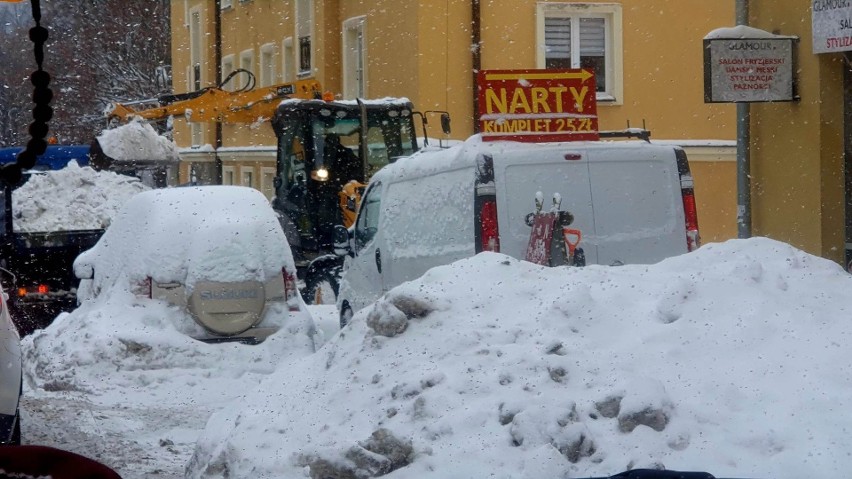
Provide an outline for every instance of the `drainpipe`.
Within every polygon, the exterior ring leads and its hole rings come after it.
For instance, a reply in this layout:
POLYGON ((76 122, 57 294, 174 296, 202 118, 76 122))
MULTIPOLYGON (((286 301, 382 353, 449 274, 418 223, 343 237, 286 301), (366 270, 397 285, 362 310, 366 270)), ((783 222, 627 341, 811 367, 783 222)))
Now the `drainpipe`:
MULTIPOLYGON (((214 0, 214 57, 216 76, 216 85, 220 84, 222 80, 222 64, 221 13, 221 0, 214 0)), ((215 184, 220 185, 223 183, 223 164, 218 152, 223 145, 223 136, 222 123, 218 121, 215 124, 215 145, 214 152, 216 176, 215 184)))
POLYGON ((481 68, 481 17, 480 0, 472 0, 472 19, 471 23, 472 29, 471 35, 472 67, 472 78, 473 86, 472 93, 473 105, 473 133, 479 133, 479 118, 480 114, 479 109, 477 83, 478 73, 481 68))
MULTIPOLYGON (((751 201, 750 178, 750 103, 737 103, 736 107, 737 125, 737 214, 738 238, 751 238, 751 201)), ((749 7, 748 0, 736 0, 736 24, 741 25, 749 25, 749 7)))

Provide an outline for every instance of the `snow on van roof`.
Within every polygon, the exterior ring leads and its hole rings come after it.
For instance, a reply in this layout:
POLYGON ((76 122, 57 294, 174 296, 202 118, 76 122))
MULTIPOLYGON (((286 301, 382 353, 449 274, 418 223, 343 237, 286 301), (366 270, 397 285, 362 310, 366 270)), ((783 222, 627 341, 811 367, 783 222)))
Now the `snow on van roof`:
POLYGON ((13 226, 16 231, 27 232, 97 229, 106 227, 126 201, 137 194, 150 188, 142 183, 138 178, 107 171, 97 171, 90 167, 80 167, 73 159, 63 169, 33 173, 24 185, 13 191, 12 197, 14 214, 13 226))
POLYGON ((477 134, 448 148, 441 149, 432 147, 418 151, 408 157, 401 158, 383 168, 373 176, 373 180, 387 180, 391 178, 425 176, 436 172, 474 166, 478 154, 483 153, 497 154, 503 152, 526 150, 528 159, 534 159, 543 155, 552 155, 553 148, 571 149, 606 148, 610 149, 633 148, 653 148, 670 150, 674 145, 668 144, 652 144, 644 141, 632 140, 604 141, 585 141, 538 143, 507 141, 484 141, 481 135, 477 134))
POLYGON ((257 190, 245 186, 214 186, 182 187, 153 190, 141 193, 130 200, 118 214, 99 242, 94 247, 77 258, 75 269, 84 264, 90 265, 99 272, 92 287, 101 289, 115 287, 126 290, 147 277, 163 282, 178 281, 184 283, 189 291, 198 280, 224 281, 253 280, 265 281, 282 273, 283 266, 294 271, 294 262, 286 239, 277 217, 265 196, 257 190))

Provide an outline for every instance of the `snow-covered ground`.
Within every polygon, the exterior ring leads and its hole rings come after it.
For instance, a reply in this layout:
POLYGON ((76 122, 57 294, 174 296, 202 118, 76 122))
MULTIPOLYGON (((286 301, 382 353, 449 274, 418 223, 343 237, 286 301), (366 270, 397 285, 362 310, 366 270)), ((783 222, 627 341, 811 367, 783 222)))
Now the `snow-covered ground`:
POLYGON ((157 303, 116 298, 114 302, 85 306, 58 319, 51 327, 24 340, 26 378, 23 433, 26 442, 56 445, 100 459, 128 478, 181 476, 188 463, 189 477, 318 477, 324 472, 394 478, 559 478, 609 475, 635 466, 708 471, 719 477, 799 478, 804 477, 844 477, 852 467, 846 439, 852 426, 852 358, 845 349, 852 333, 849 298, 852 277, 835 264, 766 238, 708 244, 695 252, 648 266, 544 268, 489 252, 432 271, 391 291, 374 306, 364 310, 338 335, 334 307, 312 307, 325 336, 317 353, 289 349, 285 330, 258 346, 196 343, 179 333, 175 312, 157 303))

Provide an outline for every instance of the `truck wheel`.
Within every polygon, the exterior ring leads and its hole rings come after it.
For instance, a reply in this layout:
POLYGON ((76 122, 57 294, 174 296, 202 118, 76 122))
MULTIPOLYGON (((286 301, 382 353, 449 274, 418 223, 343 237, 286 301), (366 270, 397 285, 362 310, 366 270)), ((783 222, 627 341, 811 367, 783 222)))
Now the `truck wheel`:
POLYGON ((12 433, 9 444, 12 445, 21 445, 21 437, 20 414, 19 410, 16 414, 14 427, 12 433))
POLYGON ((344 302, 341 309, 339 322, 341 329, 347 325, 351 320, 353 316, 353 312, 351 308, 347 302, 344 302))
POLYGON ((302 292, 303 299, 308 304, 335 304, 339 289, 339 279, 340 267, 313 268, 309 267, 305 279, 305 286, 302 292))

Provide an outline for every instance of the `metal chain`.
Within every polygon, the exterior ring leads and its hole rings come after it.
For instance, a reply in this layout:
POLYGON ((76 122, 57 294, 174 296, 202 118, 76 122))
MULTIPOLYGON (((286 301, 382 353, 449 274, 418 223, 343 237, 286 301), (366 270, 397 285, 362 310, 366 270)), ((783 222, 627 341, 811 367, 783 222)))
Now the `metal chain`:
POLYGON ((20 182, 23 171, 34 167, 37 157, 45 152, 48 144, 45 139, 49 130, 48 123, 53 115, 53 109, 49 105, 53 97, 53 92, 49 87, 50 75, 42 69, 44 57, 44 46, 48 38, 48 30, 40 24, 41 17, 40 0, 31 0, 32 8, 32 16, 35 22, 35 26, 29 30, 29 37, 34 45, 34 53, 37 69, 30 75, 30 80, 34 87, 33 98, 34 105, 32 115, 34 120, 29 126, 28 131, 31 137, 26 146, 17 156, 16 162, 4 166, 0 172, 0 179, 11 185, 16 185, 20 182))

